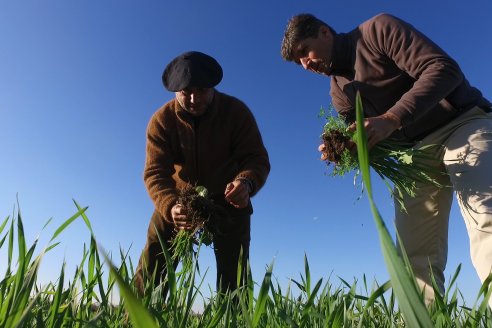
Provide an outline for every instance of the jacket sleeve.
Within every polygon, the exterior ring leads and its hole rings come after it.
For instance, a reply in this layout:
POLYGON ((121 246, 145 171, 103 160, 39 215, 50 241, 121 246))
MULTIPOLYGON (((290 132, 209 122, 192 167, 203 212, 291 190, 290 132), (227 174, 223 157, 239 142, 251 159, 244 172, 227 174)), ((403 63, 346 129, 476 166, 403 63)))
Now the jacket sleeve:
POLYGON ((402 96, 389 111, 398 116, 404 126, 414 121, 421 114, 430 109, 447 96, 463 81, 464 77, 457 63, 432 41, 409 24, 395 17, 385 14, 380 14, 362 29, 367 35, 368 45, 388 58, 401 70, 416 80, 413 87, 402 96))
POLYGON ((239 172, 235 178, 247 178, 253 183, 251 196, 255 195, 265 183, 270 170, 270 165, 268 153, 263 143, 261 135, 255 119, 248 107, 241 102, 237 111, 238 113, 234 130, 233 131, 233 154, 238 160, 239 172))
POLYGON ((146 158, 144 172, 144 182, 150 197, 154 204, 156 209, 167 222, 172 222, 171 213, 171 209, 177 201, 177 196, 176 183, 173 177, 175 170, 173 163, 173 156, 170 137, 167 133, 161 109, 155 113, 148 124, 146 140, 146 158))
POLYGON ((331 82, 331 86, 330 95, 332 99, 332 104, 336 111, 340 115, 344 118, 345 122, 349 124, 355 121, 355 111, 353 106, 345 93, 341 89, 337 82, 337 76, 332 76, 331 82))

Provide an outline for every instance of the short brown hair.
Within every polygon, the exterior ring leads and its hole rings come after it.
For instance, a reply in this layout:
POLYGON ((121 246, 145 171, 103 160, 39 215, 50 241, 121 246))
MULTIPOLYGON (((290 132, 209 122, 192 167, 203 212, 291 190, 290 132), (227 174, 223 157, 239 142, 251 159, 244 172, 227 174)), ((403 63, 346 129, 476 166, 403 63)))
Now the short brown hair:
POLYGON ((313 37, 317 37, 320 26, 325 26, 329 27, 328 25, 311 14, 300 14, 295 16, 290 19, 285 30, 283 40, 282 39, 281 52, 282 58, 288 61, 293 61, 295 48, 301 41, 307 38, 313 37))

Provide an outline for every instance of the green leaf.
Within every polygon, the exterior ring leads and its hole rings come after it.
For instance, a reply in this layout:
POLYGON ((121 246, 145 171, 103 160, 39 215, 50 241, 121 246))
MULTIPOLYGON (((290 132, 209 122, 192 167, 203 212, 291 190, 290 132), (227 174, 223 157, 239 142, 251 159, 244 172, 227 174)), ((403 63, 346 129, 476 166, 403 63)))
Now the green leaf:
POLYGON ((414 282, 414 278, 410 276, 397 252, 395 245, 373 200, 369 164, 369 152, 367 146, 367 138, 364 126, 363 108, 360 94, 357 91, 356 100, 356 107, 357 129, 356 133, 358 157, 363 180, 365 184, 371 209, 376 225, 384 258, 399 305, 402 312, 409 327, 434 327, 419 292, 417 290, 414 282))
POLYGON ((195 189, 199 196, 203 197, 207 197, 208 195, 208 191, 206 187, 202 186, 196 186, 195 189))
POLYGON ((103 255, 110 269, 110 273, 115 279, 119 287, 121 296, 125 301, 124 305, 128 312, 134 327, 139 328, 158 328, 156 321, 143 305, 136 295, 132 291, 130 287, 124 281, 117 271, 116 268, 103 250, 103 255))
POLYGON ((265 313, 266 308, 266 304, 268 297, 268 293, 271 280, 271 277, 273 269, 273 263, 268 267, 263 280, 258 296, 253 316, 253 327, 257 327, 259 323, 261 317, 263 313, 265 313))
POLYGON ((84 207, 86 208, 79 208, 79 210, 72 216, 63 223, 55 232, 50 240, 50 243, 64 230, 76 219, 80 216, 86 211, 88 207, 84 207))

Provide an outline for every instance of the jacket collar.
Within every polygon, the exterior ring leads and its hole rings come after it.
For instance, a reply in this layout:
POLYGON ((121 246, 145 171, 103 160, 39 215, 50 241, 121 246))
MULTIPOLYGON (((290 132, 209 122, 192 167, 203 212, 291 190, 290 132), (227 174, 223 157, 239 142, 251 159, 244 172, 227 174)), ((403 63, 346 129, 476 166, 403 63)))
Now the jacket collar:
POLYGON ((354 77, 354 65, 355 57, 354 46, 351 34, 343 33, 339 33, 334 35, 334 42, 332 56, 332 62, 331 64, 332 68, 331 75, 336 76, 341 76, 345 77, 351 81, 354 77))

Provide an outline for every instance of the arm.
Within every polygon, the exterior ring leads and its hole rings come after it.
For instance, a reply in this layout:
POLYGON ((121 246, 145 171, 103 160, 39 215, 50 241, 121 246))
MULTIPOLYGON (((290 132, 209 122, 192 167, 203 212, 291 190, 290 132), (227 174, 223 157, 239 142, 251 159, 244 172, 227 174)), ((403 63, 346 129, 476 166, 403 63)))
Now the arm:
POLYGON ((261 135, 256 122, 252 113, 242 102, 241 105, 237 110, 237 114, 236 125, 233 130, 233 156, 238 159, 239 171, 234 181, 228 184, 225 191, 225 197, 233 206, 241 208, 247 206, 250 197, 256 194, 264 184, 270 171, 270 166, 268 154, 264 146, 261 135))
POLYGON ((146 158, 144 172, 144 182, 150 197, 154 203, 155 207, 168 222, 173 223, 171 209, 176 203, 177 199, 176 182, 172 177, 175 172, 174 165, 174 158, 170 144, 171 140, 166 130, 163 118, 163 112, 160 110, 154 114, 149 123, 147 128, 146 151, 146 158))
POLYGON ((457 63, 432 41, 409 24, 389 15, 384 14, 376 17, 363 30, 368 41, 368 45, 395 64, 399 69, 415 79, 413 87, 405 93, 401 97, 388 111, 398 117, 403 127, 416 120, 420 115, 433 107, 452 92, 465 79, 457 63))
MULTIPOLYGON (((399 117, 388 111, 382 115, 365 119, 364 125, 368 139, 368 148, 371 149, 374 145, 390 136, 395 130, 401 127, 401 122, 399 117)), ((339 115, 342 115, 349 126, 349 131, 353 132, 356 130, 355 119, 355 110, 352 104, 348 98, 343 92, 337 83, 337 77, 332 77, 330 94, 332 98, 332 102, 339 115)), ((323 143, 317 148, 322 154, 320 159, 325 160, 329 156, 325 153, 325 149, 323 143)))
MULTIPOLYGON (((370 147, 387 138, 397 129, 412 123, 452 92, 462 82, 464 78, 458 65, 442 50, 430 40, 410 25, 392 16, 383 14, 361 25, 360 30, 366 49, 371 52, 390 70, 396 69, 416 80, 413 86, 401 96, 387 112, 382 115, 365 119, 365 126, 368 137, 368 146, 370 147)), ((353 122, 355 118, 353 106, 336 82, 336 76, 332 82, 332 96, 334 104, 339 112, 349 112, 349 122, 353 122)), ((351 125, 350 129, 355 131, 355 126, 351 125)))

